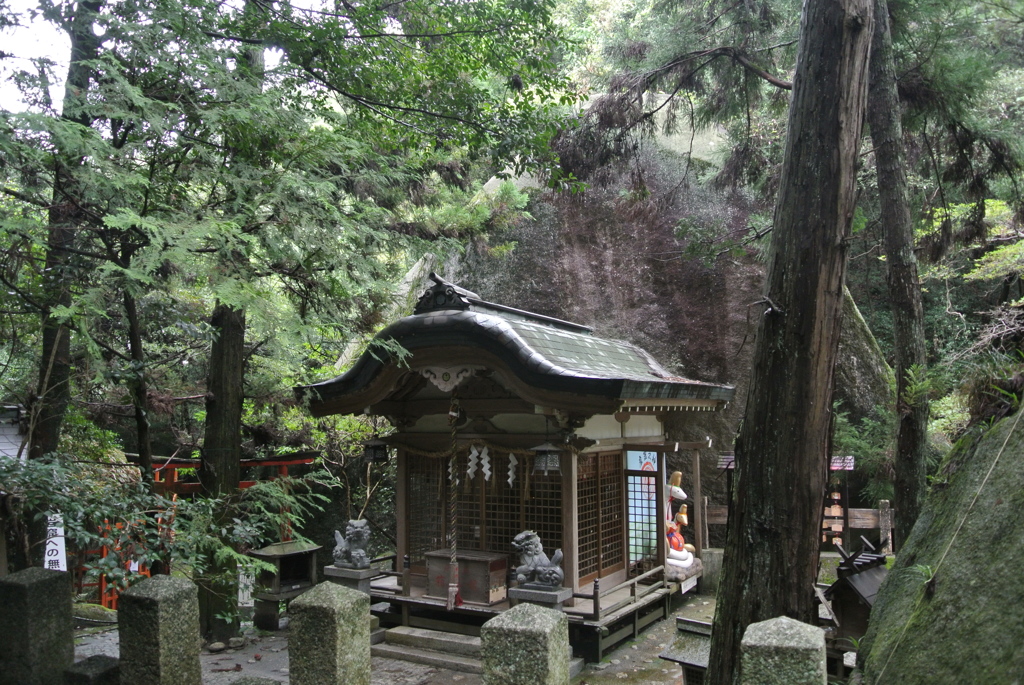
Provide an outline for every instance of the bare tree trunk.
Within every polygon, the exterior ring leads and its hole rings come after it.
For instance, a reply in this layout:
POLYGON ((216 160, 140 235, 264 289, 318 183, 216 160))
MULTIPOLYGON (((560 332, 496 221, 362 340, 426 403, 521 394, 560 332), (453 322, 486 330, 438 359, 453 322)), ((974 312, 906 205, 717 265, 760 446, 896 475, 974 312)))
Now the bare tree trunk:
POLYGON ((893 314, 897 387, 896 408, 898 417, 895 463, 895 542, 900 544, 907 539, 919 513, 925 486, 925 463, 929 401, 926 393, 914 392, 910 385, 912 368, 922 372, 927 364, 922 301, 914 243, 900 112, 887 4, 886 0, 875 0, 875 23, 870 65, 870 85, 867 118, 874 146, 881 217, 884 229, 889 297, 893 314))
POLYGON ((833 369, 838 350, 846 261, 846 242, 855 204, 855 168, 867 93, 867 65, 873 17, 869 0, 806 0, 803 10, 800 41, 780 191, 775 210, 772 250, 764 300, 756 305, 760 320, 745 415, 736 443, 736 479, 732 496, 727 543, 712 641, 709 682, 728 685, 739 681, 739 646, 747 625, 783 615, 812 623, 815 618, 813 586, 817 572, 821 517, 830 445, 833 369))

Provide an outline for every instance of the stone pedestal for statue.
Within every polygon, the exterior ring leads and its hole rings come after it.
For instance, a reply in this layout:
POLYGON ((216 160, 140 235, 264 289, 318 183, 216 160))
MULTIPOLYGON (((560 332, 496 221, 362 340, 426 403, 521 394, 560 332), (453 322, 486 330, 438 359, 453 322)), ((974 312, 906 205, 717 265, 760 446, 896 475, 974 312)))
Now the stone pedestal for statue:
POLYGON ((528 603, 547 608, 561 611, 563 603, 572 597, 573 592, 571 588, 562 587, 542 589, 536 589, 520 587, 514 587, 508 589, 508 597, 521 603, 528 603))
POLYGON ((332 565, 324 566, 324 575, 327 580, 333 583, 354 589, 369 595, 371 591, 371 579, 379 572, 372 568, 355 569, 353 568, 342 568, 332 565))

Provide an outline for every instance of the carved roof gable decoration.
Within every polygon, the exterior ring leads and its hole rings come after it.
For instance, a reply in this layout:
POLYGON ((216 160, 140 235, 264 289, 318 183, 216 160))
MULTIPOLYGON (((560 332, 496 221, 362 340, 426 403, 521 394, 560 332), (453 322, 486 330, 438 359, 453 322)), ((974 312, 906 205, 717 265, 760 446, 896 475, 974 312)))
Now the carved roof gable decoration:
POLYGON ((483 367, 472 365, 467 366, 459 366, 445 367, 437 366, 424 368, 420 370, 421 375, 431 381, 437 388, 443 392, 450 392, 464 380, 472 375, 474 371, 484 368, 483 367))

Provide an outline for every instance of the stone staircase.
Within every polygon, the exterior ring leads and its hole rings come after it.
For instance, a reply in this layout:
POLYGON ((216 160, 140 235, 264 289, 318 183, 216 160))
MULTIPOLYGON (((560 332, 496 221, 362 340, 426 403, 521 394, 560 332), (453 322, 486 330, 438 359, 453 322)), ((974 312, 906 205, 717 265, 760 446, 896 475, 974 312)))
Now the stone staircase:
POLYGON ((480 658, 481 640, 477 637, 411 627, 399 626, 384 631, 384 641, 371 646, 371 655, 407 661, 463 672, 481 674, 483 670, 480 658))
MULTIPOLYGON (((383 639, 371 645, 372 656, 396 659, 462 672, 481 674, 483 670, 480 654, 482 640, 478 637, 412 627, 399 626, 382 631, 383 639)), ((570 662, 570 677, 574 677, 581 672, 585 664, 582 658, 572 658, 570 662)))

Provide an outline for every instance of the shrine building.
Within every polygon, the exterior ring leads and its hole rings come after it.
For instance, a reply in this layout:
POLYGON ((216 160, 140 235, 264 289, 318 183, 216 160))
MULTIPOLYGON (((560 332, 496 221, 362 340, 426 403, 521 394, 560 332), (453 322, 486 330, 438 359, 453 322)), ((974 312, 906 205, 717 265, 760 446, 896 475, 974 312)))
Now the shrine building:
POLYGON ((507 590, 519 560, 509 545, 524 529, 537 532, 549 557, 562 550, 563 585, 574 593, 564 606, 575 650, 590 660, 599 660, 606 649, 668 613, 671 597, 697 583, 665 580, 665 460, 669 453, 706 447, 706 443, 666 443, 662 421, 668 414, 719 411, 734 397, 733 387, 673 376, 645 351, 628 342, 597 337, 589 327, 480 300, 476 294, 430 274, 434 283, 421 297, 413 313, 384 329, 350 370, 337 378, 296 389, 313 415, 356 414, 385 417, 396 429, 383 439, 397 459, 397 564, 372 581, 372 601, 392 607, 382 621, 425 627, 453 626, 464 632, 510 607, 507 590), (449 609, 446 603, 447 570, 453 551, 459 561, 460 604, 449 609))

